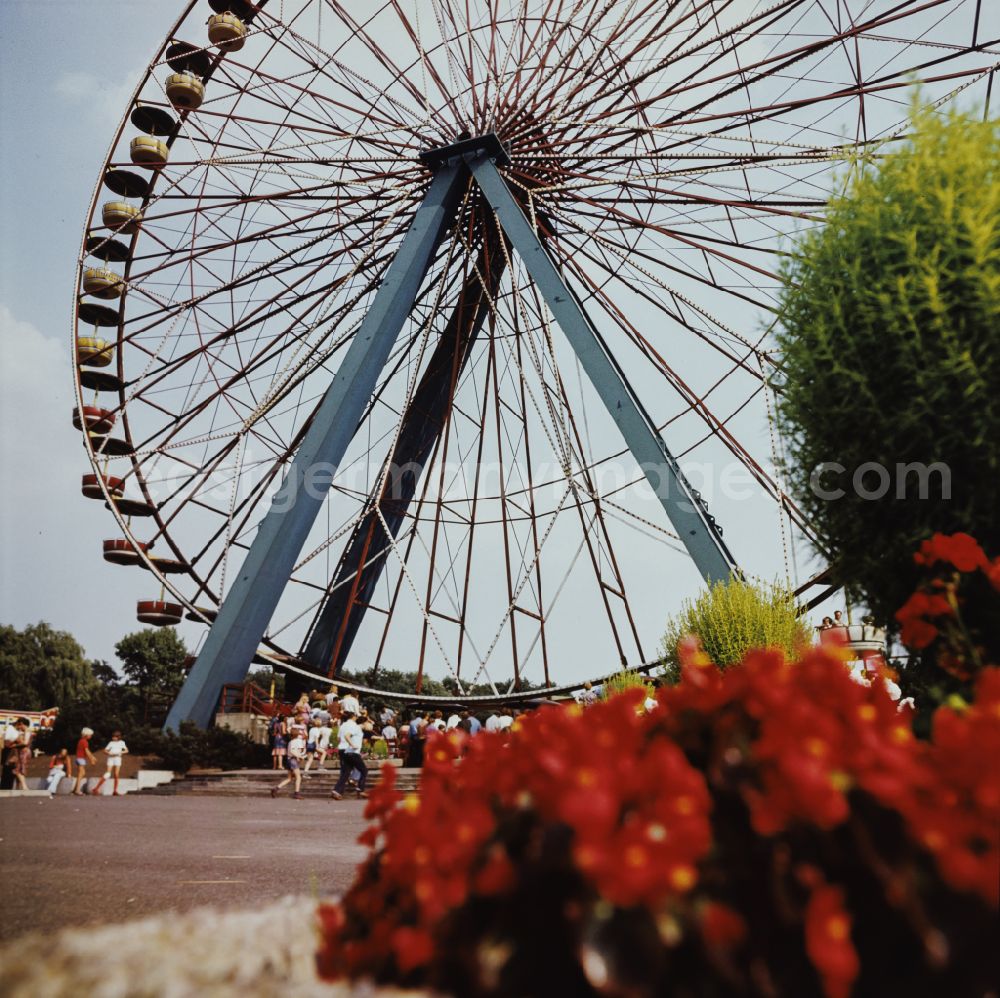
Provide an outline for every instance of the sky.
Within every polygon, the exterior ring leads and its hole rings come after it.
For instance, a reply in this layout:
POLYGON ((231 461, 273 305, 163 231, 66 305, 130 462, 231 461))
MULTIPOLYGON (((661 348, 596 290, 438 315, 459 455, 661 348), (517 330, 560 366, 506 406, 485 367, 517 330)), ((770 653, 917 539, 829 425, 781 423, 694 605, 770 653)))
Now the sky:
MULTIPOLYGON (((158 587, 147 574, 106 564, 101 557, 101 541, 119 533, 108 511, 79 495, 80 475, 90 470, 78 433, 73 429, 72 320, 76 262, 88 208, 110 141, 147 64, 184 4, 170 0, 105 0, 84 4, 59 0, 5 0, 0 6, 0 204, 6 238, 0 246, 0 412, 6 432, 0 436, 0 453, 5 471, 0 510, 0 621, 20 627, 42 619, 75 635, 89 656, 112 661, 115 641, 136 628, 135 600, 158 597, 158 587)), ((204 629, 186 624, 181 627, 192 646, 204 629)), ((765 544, 763 537, 742 538, 749 546, 765 544)))
POLYGON ((79 495, 80 476, 90 469, 70 416, 74 407, 71 350, 75 265, 90 198, 111 138, 144 67, 170 26, 177 4, 142 0, 108 0, 84 4, 60 0, 5 0, 0 6, 0 203, 4 235, 0 248, 0 415, 5 428, 0 444, 4 486, 0 500, 0 621, 20 627, 43 620, 76 636, 89 656, 112 661, 115 641, 137 627, 134 600, 157 592, 136 591, 137 579, 101 560, 101 540, 116 535, 107 510, 79 495))

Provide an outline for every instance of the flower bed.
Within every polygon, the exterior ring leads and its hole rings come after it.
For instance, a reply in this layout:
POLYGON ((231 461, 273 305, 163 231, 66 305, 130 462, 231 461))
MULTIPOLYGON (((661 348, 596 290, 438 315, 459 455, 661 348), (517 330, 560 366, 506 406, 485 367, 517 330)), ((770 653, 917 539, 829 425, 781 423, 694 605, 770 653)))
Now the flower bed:
POLYGON ((658 709, 642 714, 637 690, 590 708, 542 708, 526 720, 512 741, 453 733, 429 741, 420 798, 396 792, 390 770, 368 804, 371 824, 361 839, 374 850, 341 904, 321 907, 324 941, 317 958, 322 976, 430 987, 458 995, 822 995, 839 998, 852 994, 984 995, 995 979, 993 935, 999 877, 1000 670, 983 670, 973 707, 937 711, 931 742, 914 739, 908 713, 898 711, 880 682, 868 689, 852 682, 839 659, 819 649, 790 664, 777 652, 752 652, 742 665, 722 673, 688 645, 679 686, 660 692, 658 709))

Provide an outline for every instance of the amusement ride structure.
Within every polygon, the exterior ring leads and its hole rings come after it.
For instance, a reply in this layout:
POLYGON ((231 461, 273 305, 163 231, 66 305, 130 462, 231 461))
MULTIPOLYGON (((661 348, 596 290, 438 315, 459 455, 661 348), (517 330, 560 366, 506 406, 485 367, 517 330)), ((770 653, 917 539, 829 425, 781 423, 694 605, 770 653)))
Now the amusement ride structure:
POLYGON ((526 680, 549 687, 647 660, 663 623, 664 594, 743 572, 799 578, 796 551, 810 530, 781 481, 781 441, 772 418, 783 372, 769 342, 781 285, 780 254, 792 232, 817 224, 849 158, 905 139, 914 84, 941 113, 958 100, 987 107, 998 57, 980 0, 378 0, 193 0, 158 50, 126 110, 97 183, 81 248, 74 339, 78 406, 73 415, 92 465, 82 491, 110 508, 119 533, 103 543, 105 560, 142 569, 156 598, 138 600, 138 620, 155 625, 200 621, 208 632, 167 725, 210 722, 223 684, 241 681, 255 659, 316 683, 348 665, 451 676, 460 695, 483 683, 497 700, 526 680), (745 482, 742 496, 710 499, 690 465, 735 466, 745 482))

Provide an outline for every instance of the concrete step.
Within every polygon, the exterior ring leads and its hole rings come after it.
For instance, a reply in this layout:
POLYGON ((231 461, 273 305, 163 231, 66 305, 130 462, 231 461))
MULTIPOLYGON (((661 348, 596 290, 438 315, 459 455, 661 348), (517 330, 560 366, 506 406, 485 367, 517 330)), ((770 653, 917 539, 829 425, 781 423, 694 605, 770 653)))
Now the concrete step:
MULTIPOLYGON (((215 772, 194 772, 174 779, 171 783, 141 791, 142 794, 161 796, 190 795, 209 796, 264 796, 285 777, 282 771, 255 770, 249 771, 215 772)), ((301 794, 311 798, 329 797, 339 777, 337 769, 304 773, 301 794)), ((417 792, 419 787, 420 770, 399 768, 396 774, 396 786, 402 793, 417 792)), ((373 766, 369 768, 367 784, 368 789, 377 786, 381 780, 380 769, 373 766)), ((289 784, 281 793, 290 793, 293 785, 289 784)), ((353 794, 353 790, 349 788, 345 797, 353 794)))

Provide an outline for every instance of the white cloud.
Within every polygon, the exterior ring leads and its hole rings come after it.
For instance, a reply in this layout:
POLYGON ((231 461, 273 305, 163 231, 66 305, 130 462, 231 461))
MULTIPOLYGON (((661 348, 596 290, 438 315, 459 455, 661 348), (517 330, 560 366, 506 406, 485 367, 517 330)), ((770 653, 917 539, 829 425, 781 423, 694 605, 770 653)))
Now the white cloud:
POLYGON ((110 129, 118 122, 131 102, 132 95, 144 72, 143 67, 137 67, 113 80, 87 71, 65 71, 56 78, 53 84, 54 93, 68 103, 84 109, 87 115, 94 123, 102 122, 110 129))

